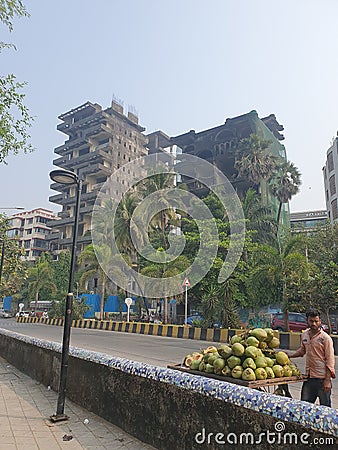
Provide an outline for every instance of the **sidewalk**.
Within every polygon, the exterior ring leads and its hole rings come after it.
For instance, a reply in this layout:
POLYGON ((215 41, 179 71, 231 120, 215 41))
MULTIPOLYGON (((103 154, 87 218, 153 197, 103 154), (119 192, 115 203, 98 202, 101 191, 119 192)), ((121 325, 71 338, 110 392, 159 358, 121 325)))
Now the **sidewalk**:
POLYGON ((49 416, 55 413, 57 401, 57 394, 19 371, 0 356, 0 450, 30 450, 34 449, 47 450, 56 450, 60 449, 75 450, 85 449, 92 450, 96 449, 123 450, 154 450, 154 448, 129 435, 114 425, 69 401, 66 402, 65 413, 71 418, 65 422, 53 423, 49 422, 49 416))

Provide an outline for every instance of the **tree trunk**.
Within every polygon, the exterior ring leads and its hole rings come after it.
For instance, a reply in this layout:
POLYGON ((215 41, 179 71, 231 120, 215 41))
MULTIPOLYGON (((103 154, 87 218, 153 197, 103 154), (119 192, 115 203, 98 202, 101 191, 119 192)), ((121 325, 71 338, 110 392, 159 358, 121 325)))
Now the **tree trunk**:
POLYGON ((37 290, 35 297, 35 316, 36 314, 38 304, 39 296, 39 290, 37 290))
POLYGON ((324 313, 325 314, 326 322, 326 323, 329 328, 329 334, 332 334, 332 328, 330 319, 329 315, 329 311, 327 308, 324 313))
POLYGON ((277 217, 277 234, 279 230, 279 225, 281 213, 282 206, 282 202, 280 202, 279 205, 277 217))

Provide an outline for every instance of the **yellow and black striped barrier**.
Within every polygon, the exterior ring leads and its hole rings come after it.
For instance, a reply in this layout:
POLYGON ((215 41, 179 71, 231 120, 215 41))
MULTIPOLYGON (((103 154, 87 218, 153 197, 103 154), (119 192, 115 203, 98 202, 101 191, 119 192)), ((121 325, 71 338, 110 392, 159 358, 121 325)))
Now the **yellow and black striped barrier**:
MULTIPOLYGON (((72 320, 72 327, 131 333, 156 336, 180 338, 213 342, 227 342, 233 335, 243 333, 242 329, 199 328, 180 325, 162 324, 156 324, 137 322, 132 322, 86 319, 72 320)), ((300 346, 300 341, 301 333, 293 332, 275 332, 280 341, 280 348, 294 350, 300 346)), ((63 326, 64 319, 58 318, 50 318, 20 317, 15 319, 21 323, 41 323, 50 325, 63 326)), ((338 355, 338 335, 331 335, 334 345, 335 355, 338 355)))

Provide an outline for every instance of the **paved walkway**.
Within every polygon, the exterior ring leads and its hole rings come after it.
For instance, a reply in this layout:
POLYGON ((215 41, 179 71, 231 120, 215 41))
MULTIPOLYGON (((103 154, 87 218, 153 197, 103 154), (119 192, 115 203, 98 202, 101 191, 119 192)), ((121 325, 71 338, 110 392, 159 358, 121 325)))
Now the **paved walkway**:
POLYGON ((49 422, 49 416, 55 413, 57 401, 57 394, 21 372, 0 357, 0 450, 30 450, 34 449, 47 450, 56 450, 61 449, 74 450, 85 449, 92 450, 96 449, 123 450, 154 450, 154 448, 129 435, 114 425, 76 405, 70 401, 66 401, 65 412, 71 418, 65 422, 53 423, 49 422))

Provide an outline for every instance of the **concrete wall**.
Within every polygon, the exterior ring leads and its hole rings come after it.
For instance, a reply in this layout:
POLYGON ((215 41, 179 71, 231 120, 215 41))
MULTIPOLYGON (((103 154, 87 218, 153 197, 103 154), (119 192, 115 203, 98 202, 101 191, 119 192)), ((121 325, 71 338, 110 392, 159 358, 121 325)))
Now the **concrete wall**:
MULTIPOLYGON (((338 438, 338 419, 335 409, 311 405, 300 401, 272 395, 229 383, 136 362, 72 347, 68 374, 67 395, 71 400, 117 425, 133 435, 159 449, 168 450, 178 449, 183 450, 229 448, 252 448, 252 444, 241 446, 234 439, 240 439, 240 433, 252 432, 257 440, 260 433, 275 433, 275 439, 279 438, 274 426, 285 427, 280 436, 281 442, 276 447, 276 442, 270 445, 261 437, 265 449, 291 449, 289 440, 284 441, 286 433, 295 433, 292 439, 307 439, 307 443, 317 439, 338 438)), ((0 329, 0 355, 25 373, 56 390, 58 386, 58 375, 60 364, 60 344, 37 339, 0 329)), ((323 448, 322 444, 311 448, 323 448)))
MULTIPOLYGON (((75 320, 71 323, 73 327, 94 329, 135 333, 168 337, 202 340, 217 342, 227 342, 229 338, 236 334, 240 333, 244 330, 238 329, 225 329, 213 328, 209 329, 203 328, 190 327, 179 325, 163 325, 135 322, 117 322, 109 321, 89 320, 84 319, 80 320, 75 320)), ((300 339, 301 333, 293 332, 288 333, 275 331, 275 335, 280 339, 280 348, 294 350, 300 346, 300 339)), ((38 322, 53 325, 63 325, 63 319, 58 319, 26 318, 21 317, 16 320, 20 322, 33 323, 38 322)), ((338 335, 331 335, 334 345, 335 355, 338 355, 338 335)))

